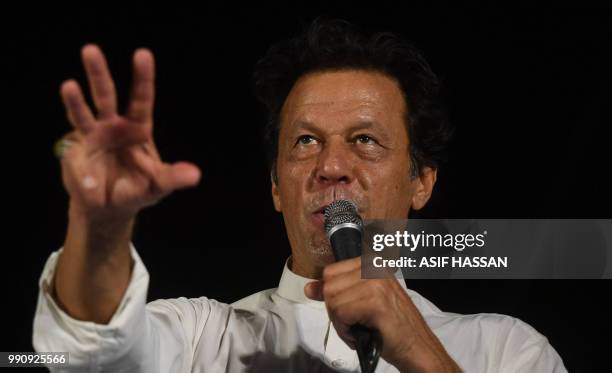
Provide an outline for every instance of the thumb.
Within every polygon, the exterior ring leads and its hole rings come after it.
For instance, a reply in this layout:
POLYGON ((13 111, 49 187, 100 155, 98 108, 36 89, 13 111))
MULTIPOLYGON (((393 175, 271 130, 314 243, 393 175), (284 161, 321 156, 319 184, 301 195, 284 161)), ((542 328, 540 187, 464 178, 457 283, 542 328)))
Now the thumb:
POLYGON ((320 281, 312 281, 314 282, 307 283, 304 288, 304 294, 309 298, 313 300, 322 301, 324 301, 323 292, 323 283, 320 281))
POLYGON ((199 182, 201 175, 199 168, 193 164, 186 162, 178 162, 172 165, 164 164, 156 180, 158 185, 163 192, 170 192, 176 189, 184 188, 194 186, 199 182))

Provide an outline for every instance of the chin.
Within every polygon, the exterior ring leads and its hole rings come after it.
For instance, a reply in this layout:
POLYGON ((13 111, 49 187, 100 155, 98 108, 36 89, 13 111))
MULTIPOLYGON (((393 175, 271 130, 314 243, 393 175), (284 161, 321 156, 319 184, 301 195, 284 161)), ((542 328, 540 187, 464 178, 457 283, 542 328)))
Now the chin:
POLYGON ((327 237, 323 239, 313 239, 309 246, 309 252, 313 262, 322 266, 335 262, 335 258, 333 254, 333 251, 327 237))

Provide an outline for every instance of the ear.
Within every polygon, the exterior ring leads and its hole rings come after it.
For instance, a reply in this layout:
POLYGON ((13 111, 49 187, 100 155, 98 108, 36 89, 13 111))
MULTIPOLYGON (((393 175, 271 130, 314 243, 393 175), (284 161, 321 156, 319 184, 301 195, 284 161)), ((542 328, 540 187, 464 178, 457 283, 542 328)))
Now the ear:
POLYGON ((271 191, 274 207, 277 212, 282 212, 281 203, 278 187, 275 181, 275 179, 271 172, 271 191))
POLYGON ((414 192, 412 198, 412 202, 411 207, 417 210, 421 209, 428 201, 431 196, 433 189, 435 183, 437 178, 437 169, 433 169, 428 167, 424 167, 420 175, 415 178, 414 183, 414 192))

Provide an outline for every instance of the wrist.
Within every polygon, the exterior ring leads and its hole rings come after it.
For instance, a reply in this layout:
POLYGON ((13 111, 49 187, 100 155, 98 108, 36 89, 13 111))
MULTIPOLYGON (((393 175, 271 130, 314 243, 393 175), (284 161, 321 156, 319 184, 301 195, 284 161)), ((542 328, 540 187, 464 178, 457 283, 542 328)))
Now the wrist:
POLYGON ((451 357, 447 354, 445 350, 435 350, 421 344, 417 344, 404 356, 395 365, 401 373, 452 373, 461 372, 461 370, 451 357))
POLYGON ((65 247, 74 247, 87 248, 87 254, 110 254, 119 250, 125 250, 129 245, 136 216, 114 214, 114 215, 94 215, 86 213, 78 204, 71 200, 68 212, 68 226, 65 247))
POLYGON ((98 283, 95 279, 100 276, 104 278, 115 277, 113 281, 106 280, 101 282, 112 284, 115 280, 122 281, 129 277, 133 263, 130 250, 131 228, 131 223, 116 225, 93 226, 88 222, 78 221, 76 219, 69 222, 68 229, 62 254, 57 265, 69 263, 69 267, 74 269, 78 268, 85 273, 89 273, 88 279, 98 283))

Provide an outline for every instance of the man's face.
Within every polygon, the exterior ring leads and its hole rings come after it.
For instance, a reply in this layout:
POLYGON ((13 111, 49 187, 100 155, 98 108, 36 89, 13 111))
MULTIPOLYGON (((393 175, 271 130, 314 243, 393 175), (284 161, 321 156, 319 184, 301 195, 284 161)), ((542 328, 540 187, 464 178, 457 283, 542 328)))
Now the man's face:
POLYGON ((357 205, 362 218, 405 219, 411 207, 420 208, 428 200, 435 178, 435 171, 430 170, 423 176, 411 179, 411 164, 409 156, 409 141, 405 124, 406 105, 398 82, 380 73, 360 70, 341 70, 306 74, 295 83, 282 108, 277 165, 278 184, 273 183, 272 191, 275 207, 283 216, 292 250, 294 264, 304 267, 320 267, 334 260, 323 226, 325 207, 337 199, 350 199, 357 205))

